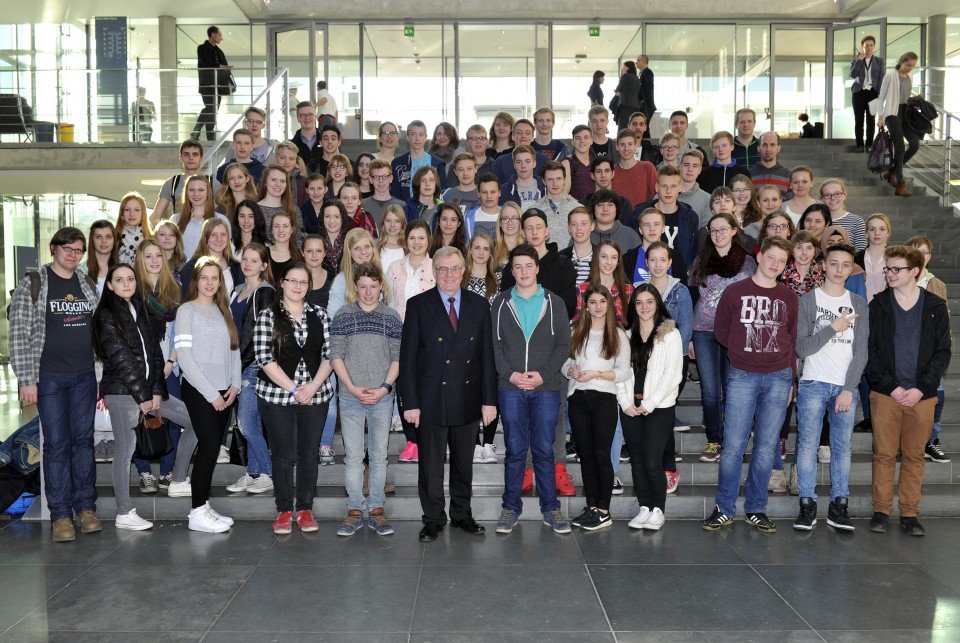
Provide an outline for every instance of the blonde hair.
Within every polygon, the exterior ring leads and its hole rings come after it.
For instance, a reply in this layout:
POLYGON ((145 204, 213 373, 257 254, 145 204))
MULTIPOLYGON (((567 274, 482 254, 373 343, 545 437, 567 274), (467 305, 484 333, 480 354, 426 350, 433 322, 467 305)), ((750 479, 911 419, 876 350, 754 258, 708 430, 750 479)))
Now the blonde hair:
POLYGON ((230 350, 237 350, 239 346, 239 336, 229 307, 227 295, 221 267, 217 258, 209 256, 200 256, 196 263, 189 284, 187 298, 185 303, 196 299, 198 295, 198 283, 203 269, 212 266, 216 268, 219 281, 218 289, 213 297, 213 302, 219 310, 223 317, 226 324, 230 341, 230 350))
POLYGON ((398 245, 403 249, 405 254, 407 253, 405 236, 407 220, 403 208, 394 202, 386 207, 379 223, 380 236, 376 248, 379 254, 388 241, 388 237, 384 231, 384 222, 388 214, 392 214, 398 217, 401 223, 401 228, 397 240, 398 245))
POLYGON ((141 296, 146 301, 149 295, 156 291, 156 299, 162 307, 170 310, 180 305, 181 295, 181 287, 176 281, 166 260, 162 260, 160 272, 157 277, 157 282, 155 286, 151 286, 150 274, 146 267, 144 256, 145 250, 149 247, 153 247, 159 250, 163 259, 163 249, 155 239, 143 239, 136 253, 134 269, 141 289, 141 296))
POLYGON ((244 199, 257 201, 257 190, 252 176, 247 168, 239 162, 229 164, 225 169, 224 174, 224 180, 215 198, 215 203, 219 206, 230 221, 232 226, 236 224, 236 210, 239 204, 235 200, 233 193, 229 186, 229 175, 233 170, 238 169, 247 179, 244 190, 244 199))
POLYGON ((212 186, 209 180, 204 175, 193 175, 187 179, 183 189, 181 210, 177 224, 182 234, 185 231, 192 217, 192 205, 189 200, 188 195, 188 191, 191 183, 199 181, 205 184, 207 191, 207 198, 204 204, 203 219, 207 220, 214 217, 215 208, 215 204, 212 192, 212 186))
POLYGON ((168 265, 172 271, 177 270, 182 266, 186 260, 182 232, 178 225, 169 220, 160 221, 154 231, 154 239, 161 228, 168 228, 176 239, 176 244, 168 261, 168 265))
POLYGON ((296 159, 297 169, 302 176, 307 176, 309 173, 305 163, 299 155, 299 149, 293 141, 286 140, 278 143, 276 146, 274 153, 274 158, 276 155, 276 150, 283 149, 293 153, 296 159))
MULTIPOLYGON (((344 241, 341 263, 341 270, 345 279, 345 303, 354 303, 358 298, 354 276, 355 267, 351 252, 353 248, 362 240, 368 240, 373 248, 373 253, 369 262, 377 266, 383 272, 380 256, 372 236, 364 228, 355 228, 347 232, 344 241)), ((382 295, 385 301, 392 301, 390 289, 389 280, 383 280, 382 295)))
POLYGON ((139 204, 141 208, 141 221, 139 225, 142 231, 143 239, 148 239, 152 237, 153 233, 151 228, 146 204, 144 199, 139 192, 133 191, 124 195, 120 202, 118 219, 115 228, 115 245, 119 246, 121 237, 125 224, 123 213, 124 208, 129 200, 136 200, 139 204))
MULTIPOLYGON (((518 219, 522 214, 522 209, 520 205, 513 201, 506 201, 501 208, 497 220, 496 235, 493 262, 494 266, 498 266, 507 262, 510 251, 500 223, 506 209, 511 208, 516 212, 518 219)), ((515 240, 515 246, 524 242, 521 225, 520 227, 518 223, 518 231, 515 240)))
POLYGON ((207 256, 213 256, 209 247, 209 239, 216 227, 223 226, 227 234, 227 243, 221 255, 227 266, 236 260, 233 256, 229 226, 222 220, 218 218, 206 220, 201 230, 199 243, 194 255, 191 259, 207 256))

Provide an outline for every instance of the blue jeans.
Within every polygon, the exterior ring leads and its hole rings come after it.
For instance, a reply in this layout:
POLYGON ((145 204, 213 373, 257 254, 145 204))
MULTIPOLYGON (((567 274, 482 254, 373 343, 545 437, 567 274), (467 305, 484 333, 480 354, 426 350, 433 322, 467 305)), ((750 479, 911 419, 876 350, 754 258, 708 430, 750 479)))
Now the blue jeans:
POLYGON ((746 513, 765 513, 768 496, 768 485, 772 470, 775 449, 779 449, 779 436, 786 410, 793 377, 792 368, 787 368, 771 373, 755 373, 738 369, 730 365, 727 383, 724 410, 724 448, 719 467, 716 503, 724 514, 734 517, 741 478, 743 458, 752 427, 754 431, 753 448, 747 475, 744 509, 746 513))
POLYGON ((942 378, 937 391, 937 401, 934 412, 934 419, 932 428, 932 432, 929 444, 933 444, 938 438, 941 431, 941 415, 945 402, 944 383, 942 378))
POLYGON ((326 420, 323 429, 320 442, 321 446, 332 446, 338 415, 338 402, 339 396, 337 379, 335 375, 330 375, 330 382, 334 392, 334 396, 330 401, 326 420))
POLYGON ((611 460, 614 473, 616 476, 619 471, 620 457, 621 451, 624 441, 622 426, 618 411, 617 418, 617 423, 611 449, 611 460))
POLYGON ((700 377, 700 384, 704 426, 707 442, 723 443, 724 434, 723 413, 723 399, 726 391, 729 363, 726 349, 717 342, 712 331, 693 331, 692 339, 696 355, 697 366, 700 377))
POLYGON ((270 454, 264 436, 264 431, 257 400, 256 389, 258 367, 256 361, 243 370, 241 390, 237 399, 237 419, 241 433, 247 441, 247 473, 252 476, 258 476, 264 474, 272 477, 272 464, 270 454))
POLYGON ((86 510, 96 510, 96 475, 93 438, 97 388, 95 371, 79 374, 40 373, 38 383, 38 408, 43 436, 42 461, 44 487, 52 522, 86 510))
POLYGON ((354 397, 346 395, 340 397, 340 416, 342 439, 344 444, 345 484, 348 496, 347 505, 348 510, 358 510, 383 508, 385 501, 384 487, 386 480, 387 457, 389 434, 395 401, 393 393, 389 393, 374 405, 363 404, 354 397), (367 441, 366 451, 369 455, 369 498, 365 500, 362 492, 365 448, 364 443, 364 431, 365 423, 369 434, 367 441))
POLYGON ((842 386, 813 380, 800 381, 798 389, 798 430, 796 459, 800 496, 817 499, 815 491, 817 463, 817 452, 820 442, 824 413, 828 414, 830 429, 830 440, 831 454, 830 465, 831 479, 830 500, 849 496, 849 477, 851 457, 851 441, 857 404, 857 392, 854 391, 850 410, 839 414, 835 408, 835 401, 843 390, 842 386))
POLYGON ((557 426, 560 397, 560 391, 526 391, 499 389, 500 413, 504 428, 504 439, 506 450, 504 469, 505 489, 502 499, 503 507, 514 511, 519 515, 522 511, 521 493, 525 462, 528 449, 532 452, 536 486, 542 513, 560 509, 560 503, 557 498, 553 448, 555 430, 557 426))
MULTIPOLYGON (((177 451, 183 427, 175 422, 168 421, 167 428, 174 448, 168 453, 160 458, 160 476, 172 475, 173 468, 175 463, 177 451)), ((172 373, 166 380, 168 396, 180 400, 181 398, 181 390, 180 381, 176 374, 172 373)), ((134 457, 134 463, 138 474, 147 473, 152 473, 150 461, 138 457, 134 457)))

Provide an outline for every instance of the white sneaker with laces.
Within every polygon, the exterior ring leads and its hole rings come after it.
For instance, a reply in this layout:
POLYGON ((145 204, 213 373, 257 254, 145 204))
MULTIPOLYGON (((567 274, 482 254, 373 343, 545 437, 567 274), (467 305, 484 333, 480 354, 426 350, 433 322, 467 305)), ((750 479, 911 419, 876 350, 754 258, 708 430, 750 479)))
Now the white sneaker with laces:
POLYGON ((254 484, 256 479, 248 474, 244 474, 237 482, 226 487, 226 491, 232 493, 236 493, 250 491, 250 489, 254 484))
POLYGON ((638 514, 628 523, 628 527, 634 529, 642 529, 650 518, 651 514, 649 507, 641 507, 638 514))
POLYGON ((477 444, 479 445, 475 445, 474 453, 473 458, 473 463, 478 464, 484 462, 483 457, 483 449, 482 445, 477 444))
POLYGON ((130 510, 127 514, 120 514, 116 515, 115 528, 120 529, 139 531, 151 529, 154 524, 138 516, 136 508, 130 510))
POLYGON ((221 522, 229 526, 233 526, 234 522, 232 518, 222 515, 212 508, 208 501, 206 505, 208 512, 221 522))
POLYGON ((182 482, 171 482, 167 490, 168 497, 190 497, 192 494, 192 490, 189 478, 182 482))
POLYGON ((497 463, 496 450, 496 445, 492 444, 484 444, 482 448, 482 463, 490 463, 494 464, 497 463))
POLYGON ((401 419, 398 415, 394 415, 391 420, 391 425, 390 432, 402 432, 403 430, 401 419))
POLYGON ((665 519, 663 512, 658 508, 654 508, 650 513, 647 521, 642 526, 643 529, 650 530, 658 530, 663 526, 665 519))
POLYGON ((334 459, 335 453, 331 446, 321 445, 319 452, 320 462, 321 466, 326 466, 334 464, 334 459))
POLYGON ((218 464, 226 464, 230 462, 229 450, 227 446, 221 445, 218 456, 217 461, 218 464))
POLYGON ((195 531, 209 533, 222 533, 230 530, 230 525, 218 519, 208 504, 190 510, 188 518, 188 529, 195 531))
POLYGON ((274 485, 270 476, 262 474, 254 479, 253 483, 247 490, 248 493, 256 494, 268 492, 274 489, 274 485))
POLYGON ((819 463, 825 464, 830 463, 831 459, 831 447, 827 445, 823 445, 818 448, 817 455, 817 459, 819 463))

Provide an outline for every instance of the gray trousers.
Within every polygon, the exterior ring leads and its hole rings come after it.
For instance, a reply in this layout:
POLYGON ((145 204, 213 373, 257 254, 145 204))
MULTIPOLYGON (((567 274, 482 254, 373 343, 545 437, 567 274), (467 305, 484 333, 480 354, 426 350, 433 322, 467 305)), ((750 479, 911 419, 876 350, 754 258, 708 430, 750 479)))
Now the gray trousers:
MULTIPOLYGON (((134 429, 140 421, 140 407, 131 395, 106 395, 105 399, 109 412, 115 440, 115 452, 111 473, 118 514, 126 514, 133 508, 130 497, 130 473, 131 461, 136 449, 136 437, 134 429)), ((197 445, 197 439, 184 403, 178 399, 171 397, 161 403, 158 415, 184 427, 178 447, 177 455, 172 475, 174 481, 181 482, 185 480, 188 466, 193 453, 197 445)))

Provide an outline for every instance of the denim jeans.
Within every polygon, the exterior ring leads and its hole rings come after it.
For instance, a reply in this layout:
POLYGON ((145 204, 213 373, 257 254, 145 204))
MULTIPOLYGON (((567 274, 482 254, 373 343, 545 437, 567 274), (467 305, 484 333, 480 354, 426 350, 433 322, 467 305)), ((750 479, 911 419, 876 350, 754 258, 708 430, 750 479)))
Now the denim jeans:
POLYGON ((942 378, 937 391, 937 401, 934 412, 934 419, 932 427, 932 433, 928 444, 933 444, 938 438, 941 431, 941 415, 945 402, 944 383, 942 378))
POLYGON ((798 390, 798 430, 796 460, 798 472, 798 483, 801 497, 817 498, 815 491, 818 450, 824 415, 829 416, 831 453, 830 466, 831 479, 830 500, 849 496, 849 478, 851 458, 851 441, 857 404, 857 394, 855 390, 850 410, 839 414, 835 408, 835 401, 843 390, 842 386, 819 381, 805 380, 800 382, 798 390))
POLYGON ((97 388, 96 373, 92 370, 81 374, 67 374, 40 372, 38 383, 38 408, 43 436, 42 463, 44 488, 52 522, 86 510, 96 510, 96 475, 93 438, 97 388))
POLYGON ((703 420, 707 442, 723 443, 724 435, 723 412, 723 404, 729 365, 726 349, 717 342, 712 331, 693 331, 692 339, 696 354, 697 366, 700 377, 701 398, 703 410, 703 420))
POLYGON ((331 375, 331 385, 335 393, 328 405, 328 412, 321 436, 320 446, 332 446, 338 415, 338 402, 339 396, 337 379, 335 375, 331 375))
POLYGON ((624 438, 621 421, 619 415, 619 406, 618 404, 617 423, 611 447, 611 461, 615 477, 619 473, 620 456, 622 447, 624 443, 624 438))
POLYGON ((554 436, 558 421, 560 391, 527 391, 499 389, 500 412, 504 427, 504 439, 506 450, 504 469, 505 489, 502 499, 503 507, 515 511, 519 515, 522 511, 521 491, 527 450, 532 451, 536 487, 542 513, 560 509, 560 503, 557 498, 553 448, 554 436))
MULTIPOLYGON (((167 428, 174 448, 167 454, 160 458, 160 476, 172 474, 180 439, 183 429, 181 425, 168 420, 167 428)), ((172 373, 166 380, 168 399, 174 399, 181 400, 181 388, 180 381, 176 374, 172 373)), ((134 457, 134 462, 138 474, 151 473, 151 465, 149 460, 134 457)))
POLYGON ((743 458, 752 427, 754 429, 753 448, 747 475, 744 509, 746 513, 765 513, 768 496, 767 489, 772 470, 775 449, 779 449, 779 434, 786 410, 793 377, 792 368, 787 368, 770 373, 756 373, 738 369, 730 365, 724 407, 724 448, 719 467, 716 503, 724 514, 734 517, 742 472, 743 458))
POLYGON ((385 501, 384 488, 386 480, 387 457, 389 434, 395 401, 393 393, 389 393, 374 405, 363 404, 353 396, 340 396, 340 412, 341 432, 344 445, 345 483, 348 496, 347 505, 348 510, 358 510, 383 508, 385 501), (366 451, 369 455, 369 498, 365 501, 362 490, 365 452, 364 437, 365 423, 368 433, 366 451))
POLYGON ((264 431, 257 400, 256 389, 258 367, 255 361, 242 371, 242 387, 237 399, 237 419, 241 433, 247 441, 247 473, 252 476, 263 474, 272 477, 272 465, 269 451, 264 436, 264 431))

